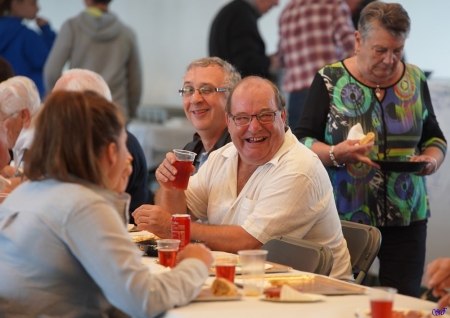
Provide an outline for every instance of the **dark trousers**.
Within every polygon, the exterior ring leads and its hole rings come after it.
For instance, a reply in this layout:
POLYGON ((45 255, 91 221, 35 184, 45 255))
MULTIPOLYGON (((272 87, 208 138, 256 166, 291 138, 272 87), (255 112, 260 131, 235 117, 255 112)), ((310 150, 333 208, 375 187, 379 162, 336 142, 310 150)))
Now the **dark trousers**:
POLYGON ((289 95, 288 104, 288 123, 292 130, 297 126, 303 106, 306 100, 308 93, 308 89, 304 90, 296 91, 290 93, 289 95))
POLYGON ((426 247, 427 225, 427 220, 410 223, 410 226, 383 227, 379 227, 382 237, 382 242, 378 256, 380 263, 379 278, 381 286, 387 286, 396 288, 398 293, 415 297, 420 297, 421 293, 420 288, 424 267, 426 247))

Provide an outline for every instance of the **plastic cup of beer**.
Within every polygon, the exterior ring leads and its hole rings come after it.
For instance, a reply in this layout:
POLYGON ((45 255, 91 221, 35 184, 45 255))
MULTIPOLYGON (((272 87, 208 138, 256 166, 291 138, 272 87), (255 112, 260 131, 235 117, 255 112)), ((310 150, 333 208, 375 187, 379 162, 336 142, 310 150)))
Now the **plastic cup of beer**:
POLYGON ((392 313, 394 297, 397 292, 396 288, 386 287, 374 287, 369 290, 369 294, 371 305, 371 318, 380 318, 391 317, 392 313))
POLYGON ((264 282, 265 264, 267 256, 268 250, 244 250, 242 251, 238 251, 238 253, 242 267, 243 291, 246 296, 260 296, 263 292, 264 282))
POLYGON ((227 279, 229 281, 234 283, 235 274, 235 270, 237 261, 237 257, 236 255, 228 254, 225 254, 221 255, 217 255, 214 259, 214 264, 216 275, 219 279, 219 277, 227 279))
POLYGON ((173 165, 177 170, 177 174, 172 182, 172 188, 180 190, 186 190, 188 185, 189 180, 191 173, 191 167, 196 155, 196 153, 190 151, 178 149, 173 150, 176 160, 173 165))
POLYGON ((157 240, 157 244, 159 264, 165 267, 167 267, 174 268, 177 262, 176 260, 177 258, 177 253, 179 248, 180 240, 174 239, 159 239, 161 240, 157 240))

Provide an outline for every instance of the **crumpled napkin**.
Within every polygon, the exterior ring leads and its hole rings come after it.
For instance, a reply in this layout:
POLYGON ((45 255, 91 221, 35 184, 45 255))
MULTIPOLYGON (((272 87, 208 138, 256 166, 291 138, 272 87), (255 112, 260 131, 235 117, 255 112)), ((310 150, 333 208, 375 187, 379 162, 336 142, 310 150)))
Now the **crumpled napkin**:
POLYGON ((366 136, 363 131, 362 127, 360 123, 358 123, 350 128, 347 138, 347 140, 360 140, 366 136))
POLYGON ((285 301, 314 301, 318 300, 317 295, 311 294, 303 293, 295 289, 290 286, 286 284, 282 286, 280 293, 280 300, 285 301))

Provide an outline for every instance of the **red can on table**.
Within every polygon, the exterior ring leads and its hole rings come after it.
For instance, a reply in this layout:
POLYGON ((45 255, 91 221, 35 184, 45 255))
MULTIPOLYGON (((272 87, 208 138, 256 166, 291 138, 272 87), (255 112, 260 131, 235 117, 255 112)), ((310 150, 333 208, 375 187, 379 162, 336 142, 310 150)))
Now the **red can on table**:
POLYGON ((172 215, 172 220, 171 233, 172 239, 178 239, 180 240, 179 251, 181 251, 186 245, 190 243, 190 223, 191 223, 189 214, 176 214, 172 215))

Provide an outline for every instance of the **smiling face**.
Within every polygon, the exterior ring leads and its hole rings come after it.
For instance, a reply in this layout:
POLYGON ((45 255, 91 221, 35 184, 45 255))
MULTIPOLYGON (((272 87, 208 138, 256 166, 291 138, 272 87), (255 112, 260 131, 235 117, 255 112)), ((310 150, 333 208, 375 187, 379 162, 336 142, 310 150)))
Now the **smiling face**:
POLYGON ((403 55, 403 51, 405 43, 405 37, 398 38, 394 37, 391 33, 381 27, 375 27, 370 33, 364 41, 358 31, 355 32, 356 40, 356 50, 359 51, 357 57, 358 69, 363 72, 365 77, 376 84, 381 84, 387 82, 393 78, 399 70, 398 67, 401 59, 403 55))
MULTIPOLYGON (((208 95, 201 94, 197 89, 191 97, 183 96, 183 108, 188 119, 200 135, 216 136, 220 136, 226 127, 225 114, 225 109, 227 93, 221 92, 215 92, 208 95)), ((206 85, 216 88, 223 86, 226 73, 218 65, 210 65, 206 67, 194 67, 187 71, 184 77, 183 87, 190 87, 198 89, 206 85)))
MULTIPOLYGON (((275 115, 274 123, 261 124, 256 117, 252 117, 251 123, 247 126, 236 126, 235 122, 231 118, 227 116, 228 129, 233 142, 239 153, 240 159, 245 163, 251 165, 261 165, 271 160, 284 142, 286 114, 286 110, 284 109, 275 115)), ((276 112, 278 108, 274 91, 270 84, 265 80, 260 78, 248 78, 236 87, 232 97, 230 110, 232 116, 240 115, 244 114, 253 115, 264 113, 276 112)))

